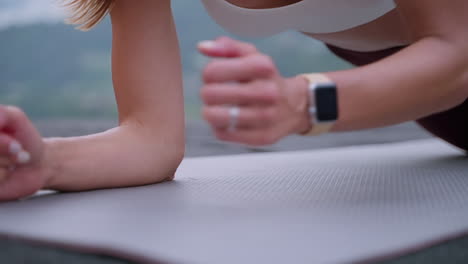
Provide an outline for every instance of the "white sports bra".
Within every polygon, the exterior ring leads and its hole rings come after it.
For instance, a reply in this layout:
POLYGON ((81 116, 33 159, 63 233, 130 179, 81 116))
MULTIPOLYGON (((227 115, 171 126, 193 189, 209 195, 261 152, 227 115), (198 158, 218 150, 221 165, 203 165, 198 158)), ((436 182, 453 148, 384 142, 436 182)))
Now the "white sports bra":
POLYGON ((268 36, 288 30, 296 30, 309 33, 329 33, 341 31, 355 27, 372 21, 382 16, 395 8, 395 4, 393 0, 303 0, 299 2, 282 7, 263 9, 252 9, 240 7, 232 4, 224 0, 202 0, 208 13, 223 27, 227 30, 235 34, 248 37, 259 37, 268 36))

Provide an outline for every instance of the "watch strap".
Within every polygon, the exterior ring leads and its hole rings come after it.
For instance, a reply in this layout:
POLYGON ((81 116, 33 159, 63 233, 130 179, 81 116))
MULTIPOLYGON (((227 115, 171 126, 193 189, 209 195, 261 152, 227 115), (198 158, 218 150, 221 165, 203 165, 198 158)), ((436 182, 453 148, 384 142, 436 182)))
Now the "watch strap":
MULTIPOLYGON (((326 133, 332 129, 335 122, 314 122, 315 116, 310 116, 311 129, 300 134, 306 136, 314 136, 326 133)), ((326 75, 318 73, 312 73, 310 74, 302 74, 301 76, 307 79, 308 83, 309 98, 308 111, 310 114, 310 108, 315 106, 311 105, 315 102, 311 102, 315 95, 310 94, 311 90, 310 86, 319 83, 333 83, 326 75)))

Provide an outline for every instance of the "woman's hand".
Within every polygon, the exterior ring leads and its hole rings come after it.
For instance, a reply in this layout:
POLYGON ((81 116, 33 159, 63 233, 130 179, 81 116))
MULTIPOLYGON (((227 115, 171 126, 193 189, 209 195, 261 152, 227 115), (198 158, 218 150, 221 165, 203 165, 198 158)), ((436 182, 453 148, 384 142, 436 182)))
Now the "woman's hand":
POLYGON ((307 84, 305 79, 296 77, 292 78, 285 78, 281 76, 271 58, 257 50, 253 45, 224 37, 213 41, 201 42, 198 47, 201 53, 210 57, 216 58, 205 67, 203 75, 204 85, 201 91, 201 95, 204 102, 203 115, 204 119, 210 123, 217 137, 222 140, 254 145, 268 145, 274 143, 290 134, 305 131, 309 124, 307 112, 307 84))
POLYGON ((44 154, 44 144, 41 137, 33 125, 27 117, 20 109, 10 106, 0 106, 0 201, 12 200, 21 198, 33 194, 45 185, 46 179, 46 173, 42 162, 44 154))

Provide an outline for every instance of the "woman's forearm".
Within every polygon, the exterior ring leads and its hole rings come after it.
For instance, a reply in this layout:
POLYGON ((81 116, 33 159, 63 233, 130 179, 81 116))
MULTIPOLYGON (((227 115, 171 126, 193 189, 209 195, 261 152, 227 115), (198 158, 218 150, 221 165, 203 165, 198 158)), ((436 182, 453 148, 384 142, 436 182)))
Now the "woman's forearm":
POLYGON ((47 187, 51 189, 66 191, 74 191, 103 188, 122 187, 154 183, 171 179, 184 154, 185 134, 181 62, 177 37, 169 0, 141 0, 135 1, 117 0, 111 12, 113 35, 112 60, 112 73, 119 114, 119 127, 99 134, 83 137, 47 140, 46 149, 46 160, 52 165, 50 170, 51 180, 47 187))
POLYGON ((182 139, 174 137, 166 132, 145 131, 137 127, 122 126, 102 133, 88 136, 72 138, 52 138, 46 140, 46 148, 44 160, 49 179, 45 189, 50 189, 62 191, 78 191, 94 189, 132 186, 150 184, 172 179, 177 168, 183 158, 184 148, 182 139))
POLYGON ((468 56, 465 48, 436 37, 421 40, 394 55, 376 63, 346 71, 326 73, 330 78, 338 84, 339 90, 339 99, 340 117, 333 131, 343 131, 372 128, 395 124, 416 119, 449 109, 463 102, 468 95, 468 56))

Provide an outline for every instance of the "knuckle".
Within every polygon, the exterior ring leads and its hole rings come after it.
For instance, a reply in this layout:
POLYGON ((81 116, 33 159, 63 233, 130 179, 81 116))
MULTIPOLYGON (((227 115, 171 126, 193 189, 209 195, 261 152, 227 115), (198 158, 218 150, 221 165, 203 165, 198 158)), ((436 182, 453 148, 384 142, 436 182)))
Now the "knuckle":
POLYGON ((9 106, 7 107, 9 114, 14 118, 12 119, 21 120, 25 120, 27 118, 25 113, 19 108, 15 106, 9 106))
POLYGON ((266 101, 273 104, 279 102, 281 97, 279 92, 275 84, 271 83, 270 83, 266 85, 262 92, 265 100, 266 101))
POLYGON ((274 66, 274 64, 273 59, 269 56, 265 54, 260 54, 259 57, 260 61, 266 65, 272 67, 270 66, 274 66))
POLYGON ((211 119, 212 121, 212 114, 209 108, 207 107, 203 107, 202 110, 202 115, 203 119, 209 122, 210 122, 211 119))
POLYGON ((249 89, 245 89, 252 93, 256 92, 256 94, 261 94, 263 89, 264 89, 264 83, 260 82, 262 81, 255 80, 251 82, 246 86, 249 89))
POLYGON ((258 50, 257 49, 256 46, 250 43, 244 43, 246 49, 250 51, 250 52, 254 52, 258 50))
POLYGON ((213 89, 210 88, 210 86, 205 86, 201 89, 200 94, 202 101, 206 103, 210 103, 212 99, 213 95, 213 89))
POLYGON ((272 91, 267 94, 267 98, 269 101, 269 102, 273 103, 277 103, 279 102, 281 97, 279 93, 276 91, 272 91))
POLYGON ((210 125, 214 127, 218 127, 221 125, 222 119, 222 115, 219 110, 215 107, 207 107, 205 108, 204 108, 202 113, 204 120, 206 120, 210 125))
POLYGON ((276 109, 272 108, 266 108, 268 109, 264 109, 260 112, 260 116, 262 120, 267 121, 273 121, 275 119, 276 113, 276 109))
POLYGON ((213 78, 217 66, 215 61, 211 61, 213 62, 208 63, 204 68, 202 72, 202 77, 205 82, 210 82, 213 78))
POLYGON ((255 94, 255 89, 240 89, 232 96, 238 101, 242 102, 255 100, 256 95, 255 94))
POLYGON ((254 84, 253 84, 249 90, 249 91, 254 99, 262 102, 271 103, 275 103, 277 102, 279 98, 279 94, 274 83, 270 82, 258 82, 254 84))
POLYGON ((263 54, 257 54, 254 59, 253 64, 257 72, 260 74, 269 76, 274 74, 275 72, 275 65, 271 57, 268 56, 263 54))
POLYGON ((206 89, 206 87, 202 87, 202 89, 200 89, 199 95, 203 102, 205 102, 208 95, 208 93, 206 89))

